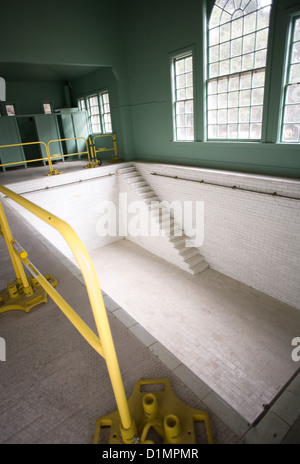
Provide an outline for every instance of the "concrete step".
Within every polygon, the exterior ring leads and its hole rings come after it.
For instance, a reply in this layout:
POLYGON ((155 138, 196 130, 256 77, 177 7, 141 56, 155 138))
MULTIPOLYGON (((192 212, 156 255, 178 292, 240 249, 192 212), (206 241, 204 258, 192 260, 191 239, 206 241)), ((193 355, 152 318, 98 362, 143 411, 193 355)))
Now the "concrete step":
POLYGON ((143 183, 143 185, 148 185, 147 183, 142 176, 135 174, 134 176, 126 178, 126 181, 134 188, 138 186, 138 184, 143 183))
POLYGON ((151 187, 150 186, 146 184, 146 185, 140 187, 139 185, 139 187, 135 187, 135 189, 134 189, 137 193, 141 193, 145 192, 152 191, 151 187))
POLYGON ((120 168, 118 169, 118 173, 122 175, 128 173, 128 172, 137 171, 135 167, 133 166, 126 166, 128 167, 120 168))
POLYGON ((202 272, 208 268, 209 267, 208 263, 204 260, 203 261, 199 263, 188 269, 187 270, 189 273, 194 275, 202 272))
POLYGON ((185 261, 195 256, 199 255, 199 251, 197 248, 193 247, 183 247, 183 248, 179 253, 182 257, 184 261, 185 261))
POLYGON ((150 190, 145 191, 141 192, 137 192, 139 197, 142 199, 147 199, 151 197, 158 197, 154 194, 153 190, 150 189, 150 190))
POLYGON ((184 261, 186 262, 186 263, 190 268, 198 264, 199 263, 204 261, 204 257, 199 253, 198 254, 191 257, 184 261))
POLYGON ((126 179, 127 180, 129 180, 138 176, 139 176, 138 172, 135 170, 133 171, 132 171, 122 174, 122 177, 126 179))

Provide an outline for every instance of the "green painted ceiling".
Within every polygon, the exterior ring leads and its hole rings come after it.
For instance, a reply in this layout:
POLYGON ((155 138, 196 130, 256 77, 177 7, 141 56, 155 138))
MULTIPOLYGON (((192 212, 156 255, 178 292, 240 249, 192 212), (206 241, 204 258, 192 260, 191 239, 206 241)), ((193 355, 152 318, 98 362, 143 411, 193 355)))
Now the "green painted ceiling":
POLYGON ((56 81, 73 80, 88 74, 102 67, 101 66, 93 65, 72 65, 50 64, 22 63, 16 63, 0 62, 0 76, 4 78, 7 81, 40 82, 45 81, 56 81))

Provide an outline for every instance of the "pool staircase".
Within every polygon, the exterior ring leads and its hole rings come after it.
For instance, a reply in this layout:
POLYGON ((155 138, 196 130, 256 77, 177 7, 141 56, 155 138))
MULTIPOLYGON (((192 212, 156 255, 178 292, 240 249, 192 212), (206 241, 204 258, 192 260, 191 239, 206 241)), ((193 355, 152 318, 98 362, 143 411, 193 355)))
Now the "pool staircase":
POLYGON ((147 205, 151 218, 158 223, 162 233, 166 238, 173 249, 174 259, 170 261, 177 265, 182 269, 193 275, 197 274, 208 268, 208 264, 198 248, 186 245, 187 241, 191 241, 191 237, 187 237, 182 230, 180 225, 176 222, 168 209, 164 205, 158 206, 161 201, 144 178, 139 172, 134 165, 129 165, 118 169, 118 176, 125 180, 126 182, 134 192, 137 198, 142 201, 147 205))

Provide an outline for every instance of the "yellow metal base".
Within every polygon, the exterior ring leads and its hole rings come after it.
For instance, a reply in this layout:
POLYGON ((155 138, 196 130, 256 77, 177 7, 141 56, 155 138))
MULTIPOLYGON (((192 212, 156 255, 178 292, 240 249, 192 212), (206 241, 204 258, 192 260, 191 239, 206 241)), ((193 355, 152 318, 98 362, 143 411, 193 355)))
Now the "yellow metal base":
POLYGON ((91 168, 98 167, 102 165, 102 160, 99 160, 97 159, 93 161, 88 163, 84 168, 91 168))
POLYGON ((115 157, 112 159, 111 160, 112 163, 117 163, 122 162, 119 158, 115 157))
POLYGON ((48 173, 47 176, 56 175, 60 174, 63 172, 61 171, 60 171, 56 169, 57 170, 54 170, 48 173))
MULTIPOLYGON (((148 444, 196 444, 195 422, 203 422, 206 430, 206 443, 213 444, 213 438, 209 418, 206 412, 192 408, 186 405, 175 396, 167 379, 159 379, 155 380, 141 380, 137 382, 131 396, 128 401, 129 410, 137 430, 137 435, 133 443, 148 444)), ((105 428, 110 428, 109 439, 108 444, 120 444, 124 443, 123 437, 126 436, 126 430, 122 430, 119 413, 116 411, 111 414, 99 418, 96 424, 93 443, 98 444, 101 439, 100 432, 105 428)))
MULTIPOLYGON (((0 314, 10 310, 22 310, 28 312, 34 307, 42 303, 47 303, 47 294, 45 290, 38 284, 35 278, 31 278, 30 282, 31 284, 32 293, 28 295, 24 292, 24 287, 15 280, 9 283, 6 290, 0 293, 0 314)), ((45 276, 45 277, 50 284, 54 287, 57 285, 57 281, 49 275, 45 276)))

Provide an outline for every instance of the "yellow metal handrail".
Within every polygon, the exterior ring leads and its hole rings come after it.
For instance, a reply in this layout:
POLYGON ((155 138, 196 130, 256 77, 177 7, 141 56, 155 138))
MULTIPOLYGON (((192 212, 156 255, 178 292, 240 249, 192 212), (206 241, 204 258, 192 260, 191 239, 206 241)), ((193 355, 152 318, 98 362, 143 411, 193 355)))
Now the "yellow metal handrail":
POLYGON ((40 141, 36 141, 34 142, 30 142, 14 144, 2 145, 0 145, 0 149, 3 148, 32 145, 40 144, 44 146, 46 151, 46 157, 33 159, 34 160, 29 160, 17 161, 9 163, 4 163, 0 164, 0 167, 15 166, 15 165, 31 163, 31 162, 44 161, 48 161, 50 172, 53 171, 52 163, 51 158, 48 147, 44 142, 40 141))
POLYGON ((94 137, 93 138, 93 147, 92 147, 94 154, 93 152, 94 157, 96 157, 96 153, 100 152, 109 151, 114 151, 115 154, 114 161, 118 161, 118 156, 116 139, 116 135, 114 134, 103 134, 101 135, 97 135, 94 137), (95 139, 97 138, 101 138, 103 137, 112 137, 114 147, 112 148, 102 148, 96 149, 95 146, 95 139))
POLYGON ((58 231, 66 241, 75 257, 83 276, 87 290, 97 329, 99 335, 99 339, 84 322, 27 258, 27 254, 11 236, 1 203, 0 214, 0 222, 2 235, 4 235, 11 255, 13 250, 15 260, 24 264, 37 281, 44 289, 83 336, 98 353, 103 356, 106 362, 120 417, 121 423, 121 432, 124 443, 134 443, 136 432, 136 426, 130 414, 113 341, 101 290, 99 284, 97 274, 92 261, 87 251, 82 242, 70 225, 59 218, 5 187, 0 185, 0 192, 23 207, 58 231), (13 246, 13 242, 17 243, 16 247, 13 246), (8 234, 4 233, 8 230, 8 234))
MULTIPOLYGON (((88 162, 90 163, 90 156, 88 144, 87 140, 83 137, 71 137, 73 138, 69 138, 50 140, 47 144, 48 151, 51 159, 56 159, 59 157, 63 158, 67 157, 80 155, 85 154, 87 154, 88 158, 88 162), (58 142, 74 140, 79 140, 81 139, 85 141, 86 149, 86 151, 68 154, 62 155, 64 154, 55 155, 51 155, 49 146, 51 143, 58 142)), ((59 172, 55 172, 51 166, 49 175, 59 172)))

